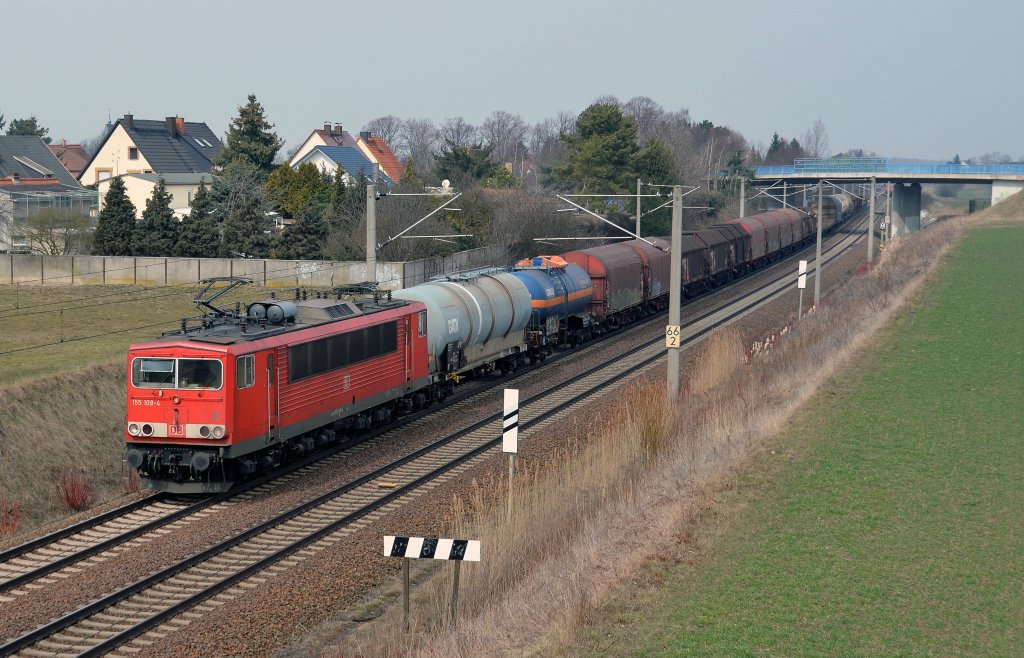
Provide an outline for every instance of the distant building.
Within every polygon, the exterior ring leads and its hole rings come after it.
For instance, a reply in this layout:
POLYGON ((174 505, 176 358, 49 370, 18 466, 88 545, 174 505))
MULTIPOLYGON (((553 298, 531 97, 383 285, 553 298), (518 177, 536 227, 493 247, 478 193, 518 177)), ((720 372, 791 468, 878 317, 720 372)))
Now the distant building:
POLYGON ((52 143, 48 145, 50 150, 61 162, 72 176, 77 179, 84 169, 91 157, 80 144, 67 144, 65 139, 61 139, 59 143, 52 143))
POLYGON ((382 138, 372 136, 371 132, 365 131, 359 133, 356 145, 364 155, 379 166, 380 170, 393 181, 398 182, 403 171, 402 164, 382 138))
POLYGON ((0 136, 0 251, 13 251, 30 250, 33 246, 27 236, 26 222, 36 213, 44 209, 55 207, 74 210, 88 216, 95 216, 97 204, 96 193, 82 187, 41 139, 36 136, 0 136))
POLYGON ((163 120, 139 120, 128 114, 117 121, 93 157, 85 166, 77 179, 84 185, 94 184, 111 177, 126 174, 151 174, 210 173, 214 161, 224 146, 206 124, 199 122, 187 122, 181 117, 168 117, 163 120))
POLYGON ((339 167, 344 171, 343 178, 346 184, 353 184, 361 172, 369 180, 385 185, 393 185, 393 180, 383 172, 378 164, 373 162, 364 155, 362 151, 353 146, 317 146, 305 154, 293 167, 296 168, 300 165, 307 162, 315 165, 324 173, 335 175, 339 167))
POLYGON ((296 168, 306 155, 315 148, 320 146, 341 147, 356 147, 356 141, 348 132, 343 129, 341 124, 335 124, 325 123, 323 129, 315 129, 303 142, 289 160, 289 166, 296 168))
MULTIPOLYGON (((201 184, 205 184, 207 188, 211 186, 215 177, 208 173, 178 173, 160 174, 151 173, 147 174, 125 174, 121 176, 126 188, 126 194, 136 209, 136 217, 141 218, 147 202, 152 196, 153 190, 161 176, 164 180, 165 186, 171 197, 171 207, 176 217, 180 218, 190 214, 193 199, 201 184)), ((97 187, 99 192, 101 208, 113 178, 98 182, 97 187)))

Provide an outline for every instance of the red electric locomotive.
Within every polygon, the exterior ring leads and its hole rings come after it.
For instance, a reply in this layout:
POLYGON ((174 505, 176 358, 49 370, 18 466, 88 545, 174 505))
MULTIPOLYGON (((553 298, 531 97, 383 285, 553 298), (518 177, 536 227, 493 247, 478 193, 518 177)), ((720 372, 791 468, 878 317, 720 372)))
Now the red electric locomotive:
POLYGON ((392 414, 409 411, 443 397, 448 389, 431 381, 425 305, 419 302, 373 299, 361 302, 321 299, 282 301, 272 299, 249 305, 245 314, 226 312, 196 298, 215 312, 204 316, 201 326, 183 329, 151 342, 132 345, 128 355, 128 402, 126 422, 126 461, 138 470, 147 487, 183 493, 204 493, 228 490, 237 480, 279 465, 291 455, 300 455, 335 440, 335 429, 346 427, 364 428, 389 421, 392 414))

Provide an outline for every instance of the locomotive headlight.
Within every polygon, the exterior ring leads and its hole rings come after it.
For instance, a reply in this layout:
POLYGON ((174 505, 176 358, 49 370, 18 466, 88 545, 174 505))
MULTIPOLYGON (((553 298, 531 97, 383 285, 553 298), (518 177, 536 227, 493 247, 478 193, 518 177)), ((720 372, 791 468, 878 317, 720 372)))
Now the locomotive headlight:
POLYGON ((201 438, 209 438, 211 433, 210 427, 205 425, 204 425, 199 428, 199 434, 201 438))
POLYGON ((212 433, 213 437, 216 439, 224 438, 223 437, 225 434, 225 430, 224 426, 217 425, 213 427, 212 433))
POLYGON ((141 425, 141 434, 144 436, 150 436, 153 434, 154 430, 153 426, 148 423, 141 425))
POLYGON ((130 423, 128 426, 128 433, 133 436, 139 436, 141 431, 139 424, 135 423, 130 423))

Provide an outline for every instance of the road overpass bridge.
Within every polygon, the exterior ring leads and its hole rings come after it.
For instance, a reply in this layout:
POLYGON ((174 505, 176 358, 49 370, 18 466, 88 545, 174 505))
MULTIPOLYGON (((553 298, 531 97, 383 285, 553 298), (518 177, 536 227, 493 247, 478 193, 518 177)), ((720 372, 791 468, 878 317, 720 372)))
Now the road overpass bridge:
MULTIPOLYGON (((822 181, 831 186, 849 188, 873 181, 891 186, 892 198, 892 221, 897 233, 913 232, 920 229, 921 185, 926 183, 991 184, 991 201, 993 205, 1024 188, 1024 164, 946 164, 894 162, 887 158, 833 158, 829 159, 796 159, 793 165, 761 166, 754 168, 753 185, 787 189, 799 189, 822 181)), ((862 187, 863 193, 871 193, 862 187)), ((788 199, 788 191, 782 194, 788 199)))

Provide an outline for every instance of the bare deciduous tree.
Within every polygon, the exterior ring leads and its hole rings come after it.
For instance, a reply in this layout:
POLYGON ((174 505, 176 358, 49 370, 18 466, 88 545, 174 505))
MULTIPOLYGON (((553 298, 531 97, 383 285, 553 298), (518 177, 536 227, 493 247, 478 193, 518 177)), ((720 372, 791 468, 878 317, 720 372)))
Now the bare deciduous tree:
POLYGON ((440 127, 440 137, 446 142, 456 146, 469 146, 476 142, 478 129, 476 127, 466 122, 460 115, 459 117, 450 117, 443 120, 440 127))
POLYGON ((659 126, 665 114, 664 108, 649 97, 639 96, 631 99, 622 105, 623 113, 631 117, 636 124, 638 129, 637 142, 642 145, 659 136, 659 126))
POLYGON ((480 131, 485 141, 494 147, 492 153, 492 159, 499 163, 512 162, 523 157, 525 149, 524 144, 528 128, 519 115, 501 111, 495 111, 483 122, 480 131))
POLYGON ((435 152, 438 146, 438 132, 432 121, 428 119, 407 119, 403 124, 397 140, 399 157, 405 160, 412 159, 418 176, 425 181, 434 179, 435 152))
POLYGON ((810 157, 817 158, 824 158, 830 155, 828 134, 823 122, 819 117, 803 136, 802 145, 805 151, 810 157))
POLYGON ((362 130, 371 132, 373 136, 381 138, 388 145, 394 147, 398 140, 403 125, 403 121, 398 117, 391 115, 387 115, 372 119, 364 125, 362 130))
POLYGON ((89 252, 88 215, 65 208, 50 207, 41 209, 28 217, 25 223, 17 228, 33 253, 58 256, 89 252))

